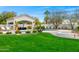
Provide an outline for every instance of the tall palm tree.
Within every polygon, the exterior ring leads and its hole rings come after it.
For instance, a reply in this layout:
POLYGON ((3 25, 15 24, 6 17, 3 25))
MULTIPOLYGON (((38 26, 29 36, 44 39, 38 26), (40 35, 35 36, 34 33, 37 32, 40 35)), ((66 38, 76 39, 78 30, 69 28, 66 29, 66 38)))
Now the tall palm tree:
POLYGON ((47 10, 44 12, 45 16, 44 18, 46 25, 48 23, 49 17, 50 12, 47 10))

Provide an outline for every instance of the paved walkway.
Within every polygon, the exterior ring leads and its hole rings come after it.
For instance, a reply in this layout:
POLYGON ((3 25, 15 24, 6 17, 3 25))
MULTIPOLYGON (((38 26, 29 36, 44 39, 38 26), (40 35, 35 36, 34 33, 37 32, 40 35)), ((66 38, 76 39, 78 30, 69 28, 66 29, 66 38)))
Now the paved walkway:
POLYGON ((70 30, 56 30, 52 31, 44 31, 42 32, 47 32, 52 34, 56 36, 62 37, 71 38, 79 39, 79 35, 75 33, 71 33, 73 32, 70 30))

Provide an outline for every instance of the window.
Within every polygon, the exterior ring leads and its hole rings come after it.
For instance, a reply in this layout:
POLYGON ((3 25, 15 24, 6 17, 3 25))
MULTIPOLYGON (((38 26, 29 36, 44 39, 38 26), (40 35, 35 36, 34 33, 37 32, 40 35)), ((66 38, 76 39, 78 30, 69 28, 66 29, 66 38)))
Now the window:
POLYGON ((11 23, 7 23, 9 24, 13 24, 13 22, 9 22, 11 23))
POLYGON ((20 27, 17 29, 22 30, 26 30, 26 27, 20 27))

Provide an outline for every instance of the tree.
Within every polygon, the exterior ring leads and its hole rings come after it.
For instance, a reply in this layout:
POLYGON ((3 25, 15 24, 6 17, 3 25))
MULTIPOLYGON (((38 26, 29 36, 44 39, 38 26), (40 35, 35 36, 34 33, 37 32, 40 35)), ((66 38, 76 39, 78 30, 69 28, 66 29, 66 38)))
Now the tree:
POLYGON ((44 18, 46 25, 48 23, 49 17, 50 12, 47 10, 44 12, 45 16, 44 18))
POLYGON ((16 13, 14 12, 4 12, 2 13, 3 15, 6 19, 11 18, 16 16, 16 13))
POLYGON ((45 27, 41 25, 41 23, 37 17, 35 17, 35 28, 38 32, 42 32, 45 28, 45 27))
POLYGON ((79 19, 79 9, 75 9, 72 14, 69 14, 68 16, 69 22, 70 20, 71 30, 74 30, 75 22, 76 24, 79 19))
POLYGON ((79 19, 79 9, 75 9, 73 15, 74 15, 74 19, 77 20, 79 19))
POLYGON ((5 22, 4 18, 2 14, 0 14, 0 24, 5 24, 5 22))
POLYGON ((58 29, 58 27, 61 23, 62 24, 63 19, 67 18, 64 16, 66 16, 65 11, 55 11, 51 13, 50 18, 51 20, 50 21, 54 26, 55 29, 58 29))
POLYGON ((33 18, 35 19, 35 25, 37 26, 41 25, 41 23, 37 17, 33 18))
POLYGON ((72 30, 74 30, 74 26, 77 21, 74 17, 74 15, 71 15, 69 21, 70 21, 71 29, 72 30))
POLYGON ((1 24, 5 24, 7 19, 11 18, 16 16, 16 13, 12 12, 2 12, 0 15, 0 22, 1 24))

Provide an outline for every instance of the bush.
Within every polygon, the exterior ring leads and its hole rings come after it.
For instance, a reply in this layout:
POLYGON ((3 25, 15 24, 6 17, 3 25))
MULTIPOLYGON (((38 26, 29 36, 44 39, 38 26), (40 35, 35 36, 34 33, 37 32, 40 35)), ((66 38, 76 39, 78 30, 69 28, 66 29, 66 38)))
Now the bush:
POLYGON ((75 28, 72 32, 79 32, 79 26, 75 28))
POLYGON ((14 32, 17 34, 21 34, 21 32, 19 31, 14 32))
POLYGON ((6 34, 11 34, 11 32, 7 32, 6 34))
POLYGON ((3 34, 3 32, 0 32, 0 34, 3 34))
POLYGON ((36 33, 38 31, 34 30, 33 33, 36 33))
POLYGON ((38 26, 34 29, 37 29, 38 32, 42 32, 45 28, 44 26, 38 26))
POLYGON ((26 31, 26 33, 31 33, 31 31, 26 31))
POLYGON ((79 32, 79 25, 76 30, 78 30, 79 32))
POLYGON ((41 29, 44 30, 45 28, 45 26, 41 26, 41 29))
POLYGON ((29 26, 26 28, 31 29, 32 29, 32 26, 29 26))

